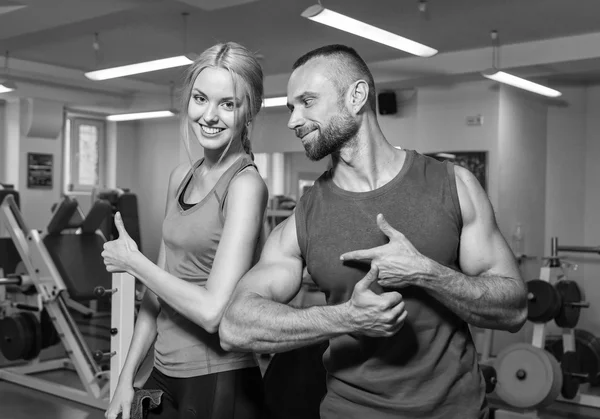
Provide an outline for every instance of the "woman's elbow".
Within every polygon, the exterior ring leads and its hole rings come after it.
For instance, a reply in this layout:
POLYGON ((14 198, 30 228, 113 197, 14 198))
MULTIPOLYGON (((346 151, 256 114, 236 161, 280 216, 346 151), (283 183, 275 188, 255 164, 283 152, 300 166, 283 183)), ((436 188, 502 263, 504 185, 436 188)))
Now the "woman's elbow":
POLYGON ((208 332, 212 334, 219 332, 220 323, 221 323, 223 315, 223 310, 215 309, 210 312, 206 314, 202 327, 208 332))
POLYGON ((226 351, 239 351, 243 345, 240 341, 240 334, 236 329, 234 323, 229 320, 226 315, 224 315, 218 327, 218 331, 220 342, 221 348, 226 351))
POLYGON ((213 320, 207 320, 206 324, 205 324, 204 328, 208 333, 213 334, 218 332, 219 330, 219 323, 213 320))

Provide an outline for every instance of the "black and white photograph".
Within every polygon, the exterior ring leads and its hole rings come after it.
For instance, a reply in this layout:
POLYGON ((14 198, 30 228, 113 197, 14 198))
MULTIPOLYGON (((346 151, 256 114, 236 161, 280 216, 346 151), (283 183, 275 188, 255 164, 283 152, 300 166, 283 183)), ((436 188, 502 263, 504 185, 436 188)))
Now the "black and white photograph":
POLYGON ((0 419, 600 419, 600 79, 600 0, 0 0, 0 419))

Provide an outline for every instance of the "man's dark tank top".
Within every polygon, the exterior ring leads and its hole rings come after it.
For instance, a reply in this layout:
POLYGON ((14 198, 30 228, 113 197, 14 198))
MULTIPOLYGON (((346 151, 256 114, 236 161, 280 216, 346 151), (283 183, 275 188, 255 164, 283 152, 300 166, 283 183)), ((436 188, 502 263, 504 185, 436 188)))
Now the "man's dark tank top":
MULTIPOLYGON (((402 329, 391 338, 373 338, 355 334, 343 335, 332 339, 323 359, 328 375, 328 392, 321 406, 322 419, 341 418, 398 419, 407 418, 474 419, 488 416, 484 385, 478 365, 477 355, 467 323, 420 288, 408 287, 401 290, 408 316, 402 329)), ((368 192, 350 192, 337 187, 332 180, 332 171, 325 172, 301 198, 296 209, 297 236, 302 255, 312 278, 325 294, 329 305, 341 304, 351 297, 354 286, 369 271, 369 264, 344 263, 338 258, 345 252, 376 247, 389 242, 376 223, 377 214, 382 213, 391 226, 405 235, 422 254, 443 265, 458 271, 458 256, 462 219, 452 164, 435 160, 408 149, 405 162, 398 174, 384 186, 368 192)))

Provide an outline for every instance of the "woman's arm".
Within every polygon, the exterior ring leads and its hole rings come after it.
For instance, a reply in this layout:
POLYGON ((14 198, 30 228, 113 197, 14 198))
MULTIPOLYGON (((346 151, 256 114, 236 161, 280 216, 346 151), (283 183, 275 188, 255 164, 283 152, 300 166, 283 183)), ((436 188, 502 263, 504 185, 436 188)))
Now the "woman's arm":
POLYGON ((124 365, 119 378, 119 385, 133 385, 134 380, 141 363, 155 339, 157 334, 156 321, 160 308, 156 295, 150 291, 146 291, 142 301, 136 322, 132 339, 124 365))
POLYGON ((119 217, 115 219, 120 235, 113 249, 105 249, 104 256, 109 269, 126 271, 138 278, 153 292, 181 314, 211 333, 217 332, 222 315, 239 280, 251 268, 262 225, 264 213, 268 196, 266 186, 257 171, 247 169, 236 176, 231 182, 226 203, 226 216, 223 231, 210 274, 205 286, 199 286, 173 276, 150 261, 139 252, 135 243, 128 236, 119 217))

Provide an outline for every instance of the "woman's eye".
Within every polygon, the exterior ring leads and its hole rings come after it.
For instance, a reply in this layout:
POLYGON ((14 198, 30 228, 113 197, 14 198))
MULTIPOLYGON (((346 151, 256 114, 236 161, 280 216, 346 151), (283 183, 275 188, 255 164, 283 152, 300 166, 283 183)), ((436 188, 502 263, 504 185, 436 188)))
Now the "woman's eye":
POLYGON ((195 101, 199 103, 204 103, 206 100, 203 96, 195 95, 194 98, 195 101))
POLYGON ((233 110, 234 108, 234 103, 232 102, 224 102, 223 105, 225 109, 229 110, 233 110))

